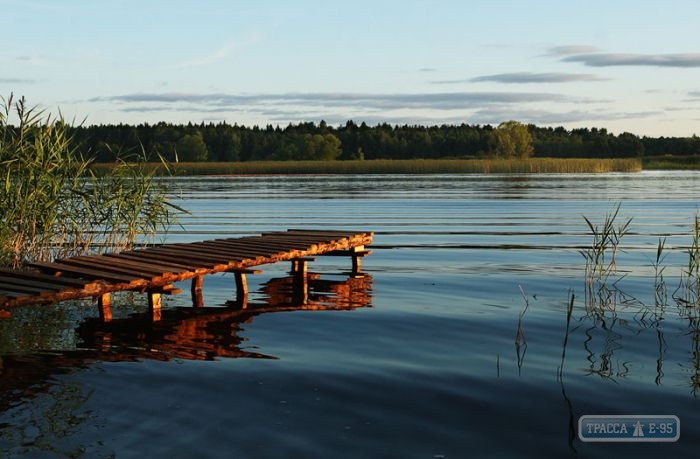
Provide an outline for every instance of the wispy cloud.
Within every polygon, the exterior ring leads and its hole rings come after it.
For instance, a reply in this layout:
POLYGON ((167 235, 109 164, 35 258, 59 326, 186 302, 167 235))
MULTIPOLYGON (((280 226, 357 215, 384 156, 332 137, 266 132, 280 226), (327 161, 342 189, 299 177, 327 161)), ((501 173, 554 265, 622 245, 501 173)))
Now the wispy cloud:
POLYGON ((568 45, 564 46, 558 46, 549 48, 549 49, 545 55, 552 56, 565 56, 579 54, 586 54, 595 53, 601 51, 600 49, 593 46, 587 45, 568 45))
POLYGON ((390 94, 370 93, 319 93, 315 92, 299 93, 237 94, 215 93, 171 93, 138 93, 107 97, 92 98, 91 102, 105 101, 126 104, 158 104, 164 107, 175 104, 189 104, 198 106, 237 109, 243 106, 254 108, 291 105, 295 106, 336 107, 377 110, 422 109, 464 109, 476 105, 546 102, 560 102, 568 100, 568 96, 554 93, 532 92, 455 92, 390 94))
POLYGON ((229 41, 229 42, 209 53, 195 58, 183 60, 177 63, 176 67, 182 68, 187 67, 196 67, 211 64, 226 59, 240 50, 245 47, 253 45, 259 41, 260 37, 256 34, 250 34, 240 39, 229 41))
POLYGON ((27 78, 0 78, 0 84, 32 84, 36 83, 36 80, 27 78))
POLYGON ((219 49, 211 53, 211 54, 188 60, 181 61, 176 64, 177 67, 193 67, 205 65, 213 63, 221 60, 225 58, 229 51, 229 47, 223 47, 219 49))
POLYGON ((482 124, 493 124, 501 122, 504 120, 515 119, 527 123, 551 125, 559 125, 567 123, 578 123, 600 121, 610 121, 624 119, 641 119, 661 115, 663 111, 614 112, 606 111, 577 110, 565 111, 552 111, 537 109, 498 107, 488 107, 475 112, 472 118, 474 122, 482 124))
POLYGON ((527 92, 450 92, 401 94, 320 92, 297 93, 231 94, 227 93, 137 93, 91 99, 91 102, 112 104, 119 111, 160 116, 168 112, 186 113, 188 117, 198 116, 208 119, 224 119, 243 115, 267 122, 285 124, 289 122, 318 121, 322 119, 331 124, 343 123, 349 119, 368 123, 413 124, 431 125, 436 124, 497 124, 505 120, 514 119, 527 123, 554 125, 582 123, 586 124, 626 119, 643 119, 660 115, 664 111, 610 111, 597 107, 600 101, 594 101, 553 93, 527 92), (543 105, 550 102, 556 103, 550 111, 543 105))
POLYGON ((679 67, 683 68, 700 67, 700 53, 653 54, 604 53, 595 53, 591 54, 580 54, 572 55, 562 58, 562 61, 571 62, 580 62, 588 66, 598 67, 619 66, 643 66, 666 67, 679 67))
POLYGON ((489 75, 485 75, 469 79, 468 82, 494 82, 510 84, 545 83, 563 83, 589 81, 603 81, 607 79, 598 77, 592 74, 554 73, 513 72, 515 73, 505 73, 489 75))

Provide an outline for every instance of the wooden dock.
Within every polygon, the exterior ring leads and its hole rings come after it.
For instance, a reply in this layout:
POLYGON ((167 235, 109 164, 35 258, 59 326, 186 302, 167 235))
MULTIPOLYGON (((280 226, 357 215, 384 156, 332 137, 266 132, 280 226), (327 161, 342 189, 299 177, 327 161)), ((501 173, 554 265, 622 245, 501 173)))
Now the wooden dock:
POLYGON ((248 291, 246 275, 259 272, 254 267, 284 261, 291 261, 291 272, 300 280, 301 296, 306 286, 307 263, 313 261, 315 256, 346 256, 352 258, 352 273, 359 273, 361 259, 371 252, 364 248, 372 242, 373 233, 323 230, 288 230, 238 238, 220 239, 190 243, 165 244, 114 254, 81 256, 61 259, 48 263, 31 263, 26 270, 0 269, 0 308, 5 310, 22 305, 55 303, 66 300, 92 297, 97 300, 101 318, 106 321, 111 320, 110 294, 119 291, 138 291, 148 295, 149 306, 156 321, 160 315, 161 295, 180 292, 172 283, 191 279, 192 306, 203 307, 202 292, 203 275, 229 272, 235 275, 236 300, 244 308, 248 291))

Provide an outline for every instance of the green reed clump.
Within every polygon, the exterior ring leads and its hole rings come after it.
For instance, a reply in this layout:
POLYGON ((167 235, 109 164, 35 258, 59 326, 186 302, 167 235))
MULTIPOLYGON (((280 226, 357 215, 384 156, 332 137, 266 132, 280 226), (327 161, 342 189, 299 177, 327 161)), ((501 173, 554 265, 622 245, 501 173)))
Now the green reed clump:
POLYGON ((691 244, 687 250, 688 257, 688 261, 687 265, 681 274, 679 286, 674 293, 673 297, 677 304, 685 306, 697 306, 700 301, 700 216, 696 215, 694 219, 691 236, 692 236, 691 244))
POLYGON ((591 246, 579 251, 586 261, 586 276, 589 287, 595 282, 599 282, 604 285, 610 275, 616 271, 616 259, 622 239, 628 232, 632 217, 620 224, 616 223, 622 203, 618 203, 614 209, 606 214, 603 222, 600 226, 595 224, 585 216, 583 217, 586 222, 592 237, 591 246))
POLYGON ((173 221, 177 209, 166 202, 166 191, 153 181, 153 172, 149 172, 137 163, 121 161, 112 167, 109 173, 100 178, 88 169, 92 161, 82 157, 69 133, 69 127, 61 117, 56 118, 27 105, 24 98, 15 101, 11 96, 3 100, 0 112, 0 266, 18 267, 28 262, 47 261, 60 257, 126 249, 145 237, 144 242, 153 237, 159 229, 166 229, 173 221), (12 116, 16 117, 16 125, 9 124, 12 116))

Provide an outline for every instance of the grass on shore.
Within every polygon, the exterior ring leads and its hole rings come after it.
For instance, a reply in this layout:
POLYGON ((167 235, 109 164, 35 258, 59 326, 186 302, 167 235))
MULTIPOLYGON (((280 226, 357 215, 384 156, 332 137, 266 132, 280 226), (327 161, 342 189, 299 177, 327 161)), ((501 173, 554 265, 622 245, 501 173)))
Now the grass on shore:
POLYGON ((696 156, 662 156, 658 157, 648 157, 643 159, 643 169, 648 170, 700 170, 700 157, 696 156))
MULTIPOLYGON (((515 159, 440 159, 428 160, 422 159, 400 160, 309 161, 218 162, 186 163, 179 162, 171 165, 172 175, 266 175, 289 174, 423 174, 446 173, 473 173, 477 174, 500 173, 593 173, 616 172, 637 172, 642 170, 642 162, 637 159, 579 159, 534 158, 525 160, 515 159)), ((93 164, 94 172, 108 171, 112 164, 93 164)), ((146 166, 165 172, 162 164, 154 163, 146 166)))

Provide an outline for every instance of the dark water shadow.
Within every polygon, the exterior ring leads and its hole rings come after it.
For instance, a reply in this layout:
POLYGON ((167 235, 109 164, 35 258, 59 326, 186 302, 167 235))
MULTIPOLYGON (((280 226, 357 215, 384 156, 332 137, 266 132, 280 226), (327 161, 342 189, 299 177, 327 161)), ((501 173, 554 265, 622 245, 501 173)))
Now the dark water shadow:
POLYGON ((176 359, 193 360, 213 360, 221 358, 252 358, 273 359, 277 357, 255 350, 253 345, 244 346, 245 339, 240 334, 246 324, 250 324, 257 315, 277 312, 345 310, 372 307, 372 277, 367 274, 351 276, 341 280, 323 280, 317 274, 309 273, 304 283, 296 275, 271 279, 260 287, 257 302, 231 301, 215 307, 181 307, 162 310, 159 320, 154 320, 151 312, 135 313, 127 317, 106 322, 96 318, 89 318, 80 323, 75 331, 79 342, 77 350, 24 353, 0 356, 0 412, 50 389, 54 377, 100 362, 131 362, 145 359, 163 361, 176 359))

